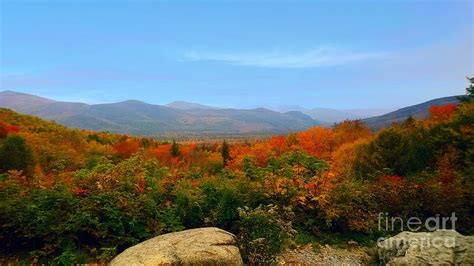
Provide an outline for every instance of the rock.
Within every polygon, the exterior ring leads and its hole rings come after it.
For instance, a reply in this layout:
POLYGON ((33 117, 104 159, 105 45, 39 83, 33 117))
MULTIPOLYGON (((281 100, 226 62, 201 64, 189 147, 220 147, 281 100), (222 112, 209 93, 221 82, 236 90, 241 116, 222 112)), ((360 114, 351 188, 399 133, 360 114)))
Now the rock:
POLYGON ((145 241, 127 249, 112 260, 110 265, 115 266, 133 266, 144 265, 148 266, 155 265, 244 265, 239 250, 236 244, 236 239, 233 234, 217 228, 211 227, 207 228, 200 228, 162 235, 145 241))
POLYGON ((380 262, 390 265, 474 265, 474 236, 464 236, 453 230, 440 230, 433 232, 403 232, 395 236, 378 243, 378 253, 380 262))

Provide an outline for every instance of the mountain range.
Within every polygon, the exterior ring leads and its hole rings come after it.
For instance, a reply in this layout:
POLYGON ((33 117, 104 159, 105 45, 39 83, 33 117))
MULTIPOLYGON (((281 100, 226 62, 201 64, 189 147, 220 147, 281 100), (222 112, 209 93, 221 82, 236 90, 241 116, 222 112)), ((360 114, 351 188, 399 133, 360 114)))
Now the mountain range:
MULTIPOLYGON (((264 108, 246 109, 221 108, 180 101, 173 102, 166 105, 156 105, 134 100, 104 104, 89 104, 74 102, 61 102, 33 95, 11 91, 1 91, 0 96, 0 107, 8 108, 19 112, 33 115, 55 121, 66 126, 87 129, 140 135, 161 136, 173 134, 187 135, 251 134, 276 134, 302 130, 315 125, 330 125, 348 119, 359 119, 384 111, 372 109, 340 110, 325 108, 306 109, 301 107, 281 106, 272 110, 264 108)), ((453 96, 432 100, 424 103, 404 108, 378 116, 371 117, 364 119, 371 129, 376 130, 389 125, 394 122, 399 122, 411 116, 415 118, 426 118, 430 106, 459 102, 457 96, 453 96)))
POLYGON ((341 110, 330 108, 305 108, 298 106, 287 106, 283 105, 283 106, 270 107, 269 109, 281 112, 298 111, 303 113, 320 122, 325 125, 331 125, 335 123, 341 122, 348 119, 352 120, 355 119, 362 119, 380 115, 396 110, 391 108, 383 109, 355 109, 341 110))
POLYGON ((28 94, 9 91, 2 91, 0 95, 0 107, 9 108, 19 112, 38 116, 47 119, 54 120, 59 123, 67 126, 95 130, 142 135, 151 135, 156 136, 168 134, 240 134, 283 133, 305 129, 320 123, 300 112, 293 111, 281 113, 262 108, 248 109, 214 108, 192 103, 176 102, 165 105, 154 105, 135 100, 130 100, 121 102, 105 104, 91 104, 56 101, 28 94))

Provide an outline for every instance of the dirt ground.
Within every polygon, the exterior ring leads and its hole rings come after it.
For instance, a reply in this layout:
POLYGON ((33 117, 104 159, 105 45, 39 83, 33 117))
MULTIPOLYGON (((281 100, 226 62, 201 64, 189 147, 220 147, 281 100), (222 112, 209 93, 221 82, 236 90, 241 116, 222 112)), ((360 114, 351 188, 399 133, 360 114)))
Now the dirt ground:
POLYGON ((278 265, 345 265, 349 266, 358 265, 375 265, 376 263, 370 249, 369 248, 356 246, 347 248, 342 248, 332 247, 328 245, 322 246, 315 246, 311 243, 306 245, 297 247, 296 249, 289 249, 284 252, 278 257, 277 262, 278 265))

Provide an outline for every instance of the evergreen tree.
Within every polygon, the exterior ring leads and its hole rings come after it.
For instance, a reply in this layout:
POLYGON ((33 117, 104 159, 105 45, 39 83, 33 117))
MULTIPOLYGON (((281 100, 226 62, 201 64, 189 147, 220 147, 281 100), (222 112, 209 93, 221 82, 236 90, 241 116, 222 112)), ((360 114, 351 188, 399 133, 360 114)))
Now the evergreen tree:
POLYGON ((228 165, 229 160, 231 159, 230 154, 230 148, 227 142, 224 139, 222 147, 220 151, 223 159, 223 163, 224 167, 228 165))
POLYGON ((174 139, 171 146, 170 152, 173 157, 178 157, 180 154, 180 150, 179 145, 174 139))
POLYGON ((466 95, 461 97, 459 97, 459 99, 462 103, 466 102, 470 102, 474 101, 474 77, 469 78, 468 76, 467 78, 470 84, 469 85, 466 89, 466 95))
POLYGON ((26 175, 30 175, 34 164, 33 156, 31 150, 28 146, 23 138, 17 135, 10 135, 5 139, 4 143, 0 148, 0 173, 4 173, 10 170, 21 170, 26 175))

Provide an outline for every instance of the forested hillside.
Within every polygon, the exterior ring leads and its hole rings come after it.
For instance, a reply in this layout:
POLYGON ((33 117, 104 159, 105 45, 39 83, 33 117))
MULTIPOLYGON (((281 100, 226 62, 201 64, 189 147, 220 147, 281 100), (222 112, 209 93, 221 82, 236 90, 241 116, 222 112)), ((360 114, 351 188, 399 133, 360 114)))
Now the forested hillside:
POLYGON ((38 118, 19 114, 7 109, 0 109, 0 254, 3 261, 19 260, 26 263, 49 262, 64 264, 107 261, 127 247, 154 236, 187 228, 214 226, 233 232, 238 237, 242 254, 247 263, 268 263, 285 247, 294 243, 318 242, 322 244, 354 239, 360 243, 372 243, 378 236, 390 233, 377 230, 377 214, 387 211, 391 216, 424 218, 437 215, 448 216, 455 211, 458 218, 456 230, 465 233, 473 233, 474 223, 474 103, 471 95, 458 105, 433 106, 426 120, 409 119, 373 134, 361 120, 340 122, 334 128, 314 127, 305 131, 253 141, 193 142, 160 142, 153 139, 99 132, 70 129, 38 118))
POLYGON ((449 105, 458 105, 460 96, 450 96, 431 100, 426 102, 406 107, 400 109, 383 115, 372 117, 364 119, 364 122, 368 124, 371 129, 376 130, 386 127, 393 123, 398 123, 402 122, 408 118, 411 117, 418 119, 423 119, 429 116, 429 110, 431 106, 449 105))

